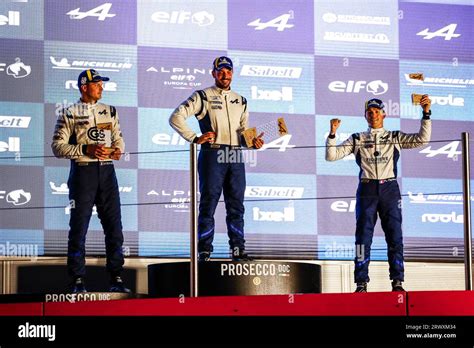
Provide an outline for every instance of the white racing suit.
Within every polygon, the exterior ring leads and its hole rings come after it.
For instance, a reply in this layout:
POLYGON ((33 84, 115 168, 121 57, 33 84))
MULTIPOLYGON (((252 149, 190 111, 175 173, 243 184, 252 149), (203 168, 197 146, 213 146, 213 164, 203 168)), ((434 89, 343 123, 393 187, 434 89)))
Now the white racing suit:
POLYGON ((74 278, 85 276, 85 247, 86 235, 94 204, 96 205, 99 218, 104 229, 107 261, 106 267, 112 277, 117 276, 122 272, 124 260, 122 249, 123 241, 119 189, 113 164, 111 160, 101 161, 86 155, 86 145, 91 144, 103 144, 108 147, 118 147, 123 152, 125 146, 120 128, 117 111, 115 107, 99 103, 93 104, 79 102, 62 110, 59 115, 53 137, 52 148, 55 157, 71 159, 71 165, 68 183, 71 206, 70 212, 70 225, 68 245, 68 273, 74 278))
POLYGON ((244 250, 244 207, 243 203, 246 184, 245 177, 245 166, 243 162, 231 163, 223 163, 218 160, 220 152, 225 151, 231 152, 236 151, 237 157, 241 155, 241 132, 248 127, 248 112, 246 99, 231 90, 223 90, 214 86, 193 93, 189 98, 176 108, 170 117, 170 125, 184 138, 190 142, 196 142, 198 137, 186 123, 186 119, 195 115, 198 121, 202 133, 211 132, 216 132, 215 144, 211 145, 207 143, 201 145, 198 161, 200 196, 198 227, 199 241, 198 252, 212 252, 213 248, 212 244, 215 224, 214 215, 221 194, 223 191, 226 210, 226 221, 230 247, 234 252, 237 247, 239 253, 244 250))
POLYGON ((408 134, 398 131, 388 131, 382 128, 369 130, 361 133, 355 133, 341 144, 336 146, 335 136, 328 136, 326 144, 326 160, 335 161, 353 153, 360 170, 359 176, 360 180, 356 197, 356 250, 360 251, 360 255, 356 255, 354 276, 356 283, 366 282, 370 281, 368 273, 372 240, 378 212, 387 243, 390 279, 404 281, 404 268, 402 226, 401 199, 400 191, 397 181, 397 162, 399 158, 401 149, 409 149, 424 146, 431 138, 431 121, 428 114, 424 114, 418 133, 408 134))

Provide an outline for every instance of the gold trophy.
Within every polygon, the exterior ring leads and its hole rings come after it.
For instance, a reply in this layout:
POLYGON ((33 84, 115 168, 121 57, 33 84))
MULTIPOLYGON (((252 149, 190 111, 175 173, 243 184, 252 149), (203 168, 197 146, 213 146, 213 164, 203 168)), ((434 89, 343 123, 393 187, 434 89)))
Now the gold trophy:
MULTIPOLYGON (((421 99, 423 95, 422 94, 418 94, 414 93, 411 96, 413 106, 414 105, 420 105, 421 99)), ((424 77, 423 73, 410 73, 409 76, 410 79, 424 81, 424 77)))
POLYGON ((258 135, 262 133, 264 134, 262 138, 266 144, 276 139, 288 134, 288 129, 285 122, 284 118, 280 116, 276 121, 272 121, 261 125, 256 127, 249 128, 245 130, 241 133, 245 140, 247 147, 253 147, 253 141, 258 135))

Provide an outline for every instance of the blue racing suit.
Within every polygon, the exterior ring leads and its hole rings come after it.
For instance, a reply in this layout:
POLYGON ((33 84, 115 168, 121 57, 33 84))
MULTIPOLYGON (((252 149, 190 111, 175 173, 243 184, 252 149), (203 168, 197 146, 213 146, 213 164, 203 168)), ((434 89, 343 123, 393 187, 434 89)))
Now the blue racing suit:
POLYGON ((216 132, 215 144, 204 143, 201 147, 198 160, 198 165, 200 196, 198 227, 199 241, 198 252, 206 251, 211 252, 213 248, 212 244, 215 231, 214 215, 220 196, 223 191, 226 210, 226 221, 230 248, 243 250, 245 242, 244 235, 244 207, 243 203, 246 184, 245 177, 245 166, 242 160, 230 161, 222 160, 223 157, 241 159, 241 132, 248 127, 248 115, 246 99, 238 94, 231 90, 223 90, 214 86, 193 93, 189 98, 176 108, 170 117, 170 125, 184 138, 190 142, 196 142, 198 137, 195 133, 186 123, 186 119, 195 114, 202 133, 216 132))
POLYGON ((352 153, 355 155, 356 162, 360 168, 359 181, 356 197, 356 251, 361 255, 356 255, 354 276, 356 283, 366 282, 370 281, 369 274, 370 253, 375 225, 379 214, 387 245, 390 279, 404 281, 404 265, 402 227, 401 198, 400 191, 397 181, 397 162, 399 158, 401 149, 408 149, 424 146, 431 138, 431 121, 428 114, 424 112, 419 133, 408 134, 398 131, 388 131, 383 128, 375 129, 369 128, 368 132, 355 133, 341 144, 336 146, 335 135, 328 136, 326 144, 326 160, 331 161, 338 160, 352 153))
POLYGON ((52 144, 52 150, 56 157, 72 159, 68 182, 70 205, 70 226, 68 242, 68 271, 70 276, 74 278, 85 276, 85 250, 86 236, 94 205, 96 205, 99 218, 104 229, 107 261, 106 268, 112 277, 120 275, 123 269, 124 259, 122 249, 123 239, 119 190, 113 162, 110 160, 104 161, 86 156, 86 148, 88 144, 103 144, 108 147, 118 147, 123 152, 125 146, 120 128, 118 116, 115 107, 99 103, 93 104, 79 102, 62 110, 58 117, 52 144))

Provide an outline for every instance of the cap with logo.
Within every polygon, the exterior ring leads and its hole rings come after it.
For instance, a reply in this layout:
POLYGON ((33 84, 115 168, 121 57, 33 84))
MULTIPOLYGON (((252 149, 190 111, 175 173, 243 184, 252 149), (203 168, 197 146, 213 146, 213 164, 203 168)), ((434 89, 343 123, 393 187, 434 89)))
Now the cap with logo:
POLYGON ((225 56, 221 56, 221 57, 216 58, 213 63, 213 69, 218 71, 224 68, 231 70, 233 69, 233 64, 231 59, 225 56))
POLYGON ((100 75, 96 70, 92 69, 88 69, 81 72, 78 78, 78 88, 82 87, 81 86, 91 82, 106 81, 111 80, 107 77, 100 76, 100 75))
POLYGON ((383 102, 379 99, 374 98, 369 100, 365 103, 365 110, 366 112, 369 108, 374 107, 380 109, 384 109, 385 106, 383 102))

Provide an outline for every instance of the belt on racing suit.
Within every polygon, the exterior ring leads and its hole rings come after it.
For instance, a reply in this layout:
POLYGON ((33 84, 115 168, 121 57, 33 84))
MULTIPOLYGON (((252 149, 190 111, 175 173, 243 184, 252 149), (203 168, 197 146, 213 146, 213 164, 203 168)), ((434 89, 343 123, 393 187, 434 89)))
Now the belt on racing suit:
POLYGON ((365 183, 376 182, 380 184, 383 184, 387 182, 394 181, 398 180, 396 179, 398 178, 388 178, 386 179, 379 179, 381 180, 375 179, 360 179, 360 183, 367 184, 365 183))
POLYGON ((217 144, 203 143, 205 144, 201 144, 202 149, 203 148, 210 149, 219 149, 228 148, 232 150, 242 149, 242 147, 240 146, 231 145, 217 144))
POLYGON ((91 162, 85 161, 73 161, 74 164, 78 166, 98 166, 96 165, 102 166, 109 165, 113 165, 113 161, 89 161, 91 162))

